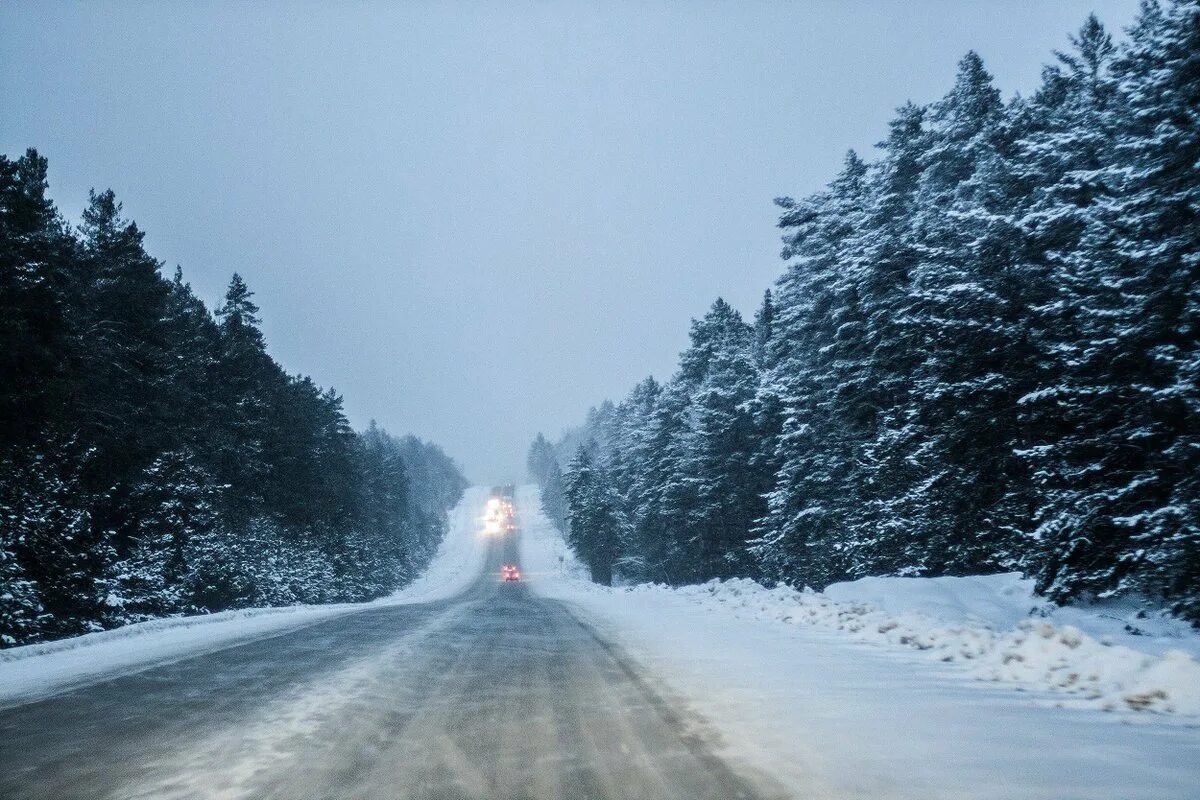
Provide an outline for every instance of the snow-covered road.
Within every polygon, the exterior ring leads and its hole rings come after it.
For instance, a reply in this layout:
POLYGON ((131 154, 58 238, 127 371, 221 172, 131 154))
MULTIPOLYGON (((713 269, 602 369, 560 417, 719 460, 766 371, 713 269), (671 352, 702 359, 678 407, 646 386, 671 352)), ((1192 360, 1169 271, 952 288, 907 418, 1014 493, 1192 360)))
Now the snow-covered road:
POLYGON ((42 644, 0 650, 0 708, 173 661, 294 630, 338 616, 377 607, 423 603, 449 598, 463 592, 479 577, 487 551, 487 543, 475 535, 476 518, 489 493, 482 487, 471 487, 450 515, 450 531, 426 572, 397 593, 370 603, 258 608, 230 611, 201 616, 167 618, 42 644))
POLYGON ((518 560, 515 535, 480 537, 475 523, 484 495, 474 492, 428 579, 391 601, 341 609, 315 620, 306 609, 280 628, 247 630, 250 615, 93 639, 27 653, 8 665, 23 681, 23 694, 10 693, 10 707, 0 711, 0 799, 31 800, 166 798, 487 798, 730 800, 787 796, 771 779, 717 754, 715 742, 699 718, 659 688, 650 676, 559 602, 532 595, 525 584, 499 582, 499 565, 518 560), (61 666, 68 653, 73 664, 94 654, 91 669, 61 666), (49 668, 42 687, 35 676, 39 663, 49 668))
POLYGON ((863 640, 830 626, 789 624, 772 613, 754 614, 754 599, 741 605, 714 599, 711 590, 656 587, 609 589, 589 584, 554 528, 537 510, 536 489, 521 490, 517 504, 524 510, 522 556, 534 592, 560 600, 627 652, 712 724, 726 746, 722 753, 769 772, 800 797, 1027 800, 1195 800, 1200 796, 1200 731, 1194 719, 1058 707, 1064 696, 1007 683, 984 682, 958 665, 929 659, 922 651, 863 640))
MULTIPOLYGON (((880 635, 864 638, 851 632, 862 622, 875 633, 897 620, 919 632, 920 623, 890 610, 835 609, 852 627, 795 622, 791 604, 821 623, 827 597, 799 598, 746 586, 601 588, 590 584, 538 506, 535 490, 519 491, 520 536, 480 536, 478 518, 488 493, 473 489, 456 512, 453 530, 427 575, 396 596, 365 605, 249 612, 155 623, 7 653, 0 663, 0 797, 6 798, 563 798, 763 798, 1195 800, 1200 782, 1200 730, 1186 714, 1101 712, 1094 707, 1058 707, 1064 697, 1010 681, 985 683, 959 663, 939 661, 880 635), (519 585, 498 582, 498 566, 520 560, 526 580, 519 585)), ((876 605, 898 598, 887 589, 876 605)))

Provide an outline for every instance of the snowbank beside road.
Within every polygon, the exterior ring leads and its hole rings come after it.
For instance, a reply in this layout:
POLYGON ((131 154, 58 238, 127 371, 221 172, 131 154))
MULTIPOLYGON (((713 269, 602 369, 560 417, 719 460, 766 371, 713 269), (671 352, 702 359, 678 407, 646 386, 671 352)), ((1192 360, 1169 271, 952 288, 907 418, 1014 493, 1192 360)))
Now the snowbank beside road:
POLYGON ((893 615, 914 614, 945 623, 965 624, 999 630, 1014 628, 1031 619, 1046 620, 1058 626, 1071 625, 1096 638, 1156 656, 1178 648, 1200 657, 1200 634, 1184 621, 1165 614, 1153 614, 1144 610, 1135 602, 1124 600, 1084 606, 1060 607, 1034 594, 1034 581, 1013 573, 986 576, 929 578, 868 578, 829 586, 820 594, 836 602, 867 604, 879 611, 893 615))
POLYGON ((560 580, 576 584, 575 591, 614 591, 647 603, 664 596, 686 600, 702 607, 743 617, 839 631, 858 641, 919 651, 932 660, 960 665, 968 675, 983 680, 1011 684, 1021 689, 1064 694, 1061 704, 1112 711, 1155 712, 1200 718, 1200 634, 1181 621, 1165 617, 1139 617, 1135 607, 1059 608, 1033 595, 1033 582, 1015 573, 987 576, 932 578, 870 578, 832 585, 823 592, 800 591, 784 586, 769 589, 751 580, 738 579, 674 588, 657 585, 643 585, 607 590, 592 585, 562 540, 542 519, 533 530, 538 546, 525 556, 532 567, 560 580))
MULTIPOLYGON (((967 578, 913 579, 909 578, 871 579, 831 586, 823 593, 801 592, 785 587, 767 589, 749 580, 717 581, 670 591, 708 608, 723 608, 735 614, 799 625, 813 625, 846 633, 856 640, 917 650, 938 661, 956 664, 978 679, 1012 684, 1020 688, 1070 695, 1060 703, 1112 711, 1146 711, 1200 717, 1200 664, 1193 655, 1200 641, 1191 632, 1175 637, 1138 637, 1122 631, 1096 638, 1075 625, 1059 622, 1053 610, 1040 606, 1032 596, 1030 583, 1014 574, 967 578), (1146 649, 1138 649, 1138 638, 1145 638, 1146 649), (1163 649, 1172 642, 1176 649, 1163 649)), ((1114 621, 1098 618, 1088 620, 1085 612, 1075 608, 1073 618, 1102 632, 1114 621)), ((627 590, 634 594, 662 591, 662 587, 637 587, 627 590)))
POLYGON ((437 553, 424 573, 407 586, 390 596, 374 603, 421 603, 451 598, 466 590, 482 571, 489 544, 487 538, 480 534, 480 519, 491 490, 485 487, 472 487, 467 489, 458 505, 450 512, 448 532, 437 553))
POLYGON ((429 602, 449 598, 466 589, 482 570, 488 543, 478 534, 477 521, 489 492, 484 487, 469 488, 458 506, 450 512, 449 530, 426 572, 398 592, 371 602, 244 609, 205 615, 159 619, 66 639, 0 651, 0 704, 9 705, 52 694, 64 689, 120 674, 308 626, 338 616, 387 605, 429 602))
MULTIPOLYGON (((885 639, 870 623, 893 621, 919 608, 923 629, 963 627, 977 633, 1000 628, 1031 610, 1023 587, 943 584, 917 590, 914 583, 892 590, 870 583, 833 590, 839 599, 736 582, 678 589, 658 585, 610 589, 591 584, 555 529, 538 510, 536 489, 529 487, 518 494, 523 569, 532 591, 565 601, 604 636, 619 644, 715 727, 726 745, 725 755, 769 773, 802 796, 907 799, 1048 800, 1193 800, 1200 781, 1200 729, 1176 724, 1128 725, 1113 722, 1177 722, 1195 718, 1128 711, 1114 715, 1052 705, 1070 696, 1037 690, 1038 681, 1019 676, 1010 683, 977 680, 971 671, 974 661, 944 662, 931 651, 885 639), (862 598, 871 591, 887 611, 869 606, 862 598), (932 622, 934 613, 957 623, 932 622)), ((1026 646, 1041 648, 1039 633, 1026 646)), ((1174 659, 1159 660, 1160 666, 1171 667, 1174 659)))

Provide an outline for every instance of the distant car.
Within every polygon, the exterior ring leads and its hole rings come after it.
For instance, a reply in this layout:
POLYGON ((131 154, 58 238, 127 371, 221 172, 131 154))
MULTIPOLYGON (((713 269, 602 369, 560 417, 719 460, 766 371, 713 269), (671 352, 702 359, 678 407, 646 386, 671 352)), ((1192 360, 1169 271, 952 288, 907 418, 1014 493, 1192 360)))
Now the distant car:
POLYGON ((506 582, 520 581, 520 574, 518 568, 513 565, 503 565, 501 569, 502 576, 502 580, 506 582))

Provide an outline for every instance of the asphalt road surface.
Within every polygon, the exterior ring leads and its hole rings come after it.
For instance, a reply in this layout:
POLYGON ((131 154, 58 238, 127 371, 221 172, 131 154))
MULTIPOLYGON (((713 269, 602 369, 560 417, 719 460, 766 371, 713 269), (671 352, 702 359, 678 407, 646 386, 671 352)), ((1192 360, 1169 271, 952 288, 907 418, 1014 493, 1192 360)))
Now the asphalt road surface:
POLYGON ((518 562, 515 533, 494 540, 480 578, 458 598, 433 603, 375 608, 94 684, 0 712, 0 799, 5 800, 58 800, 116 798, 270 798, 297 800, 334 798, 539 799, 690 800, 780 797, 779 789, 718 757, 711 732, 679 702, 668 698, 640 668, 559 603, 530 594, 526 583, 501 583, 499 565, 518 562))

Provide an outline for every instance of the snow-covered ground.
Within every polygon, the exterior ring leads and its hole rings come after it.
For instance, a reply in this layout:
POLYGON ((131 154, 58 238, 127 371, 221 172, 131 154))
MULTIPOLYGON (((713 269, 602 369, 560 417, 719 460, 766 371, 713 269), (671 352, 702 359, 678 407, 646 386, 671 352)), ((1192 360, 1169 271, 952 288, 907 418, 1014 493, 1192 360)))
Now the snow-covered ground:
POLYGON ((538 510, 536 488, 519 491, 523 571, 533 591, 569 602, 581 616, 631 653, 716 726, 729 752, 809 796, 887 798, 994 798, 1195 800, 1200 794, 1200 674, 1197 670, 1198 639, 1188 628, 1160 619, 1138 620, 1124 609, 1049 609, 1034 599, 1028 583, 1014 576, 954 579, 872 579, 834 586, 819 594, 764 588, 746 580, 675 589, 656 585, 608 589, 590 584, 555 529, 538 510), (1134 624, 1151 635, 1136 635, 1125 629, 1134 624))
MULTIPOLYGON (((697 603, 741 616, 842 631, 856 640, 919 651, 932 660, 960 665, 965 673, 982 680, 1005 683, 1021 689, 1056 693, 1054 704, 1142 714, 1166 714, 1185 724, 1200 725, 1200 638, 1184 622, 1163 617, 1139 619, 1134 608, 1060 609, 1037 601, 1032 594, 1032 582, 1014 574, 956 578, 872 578, 830 586, 823 592, 799 592, 784 586, 769 590, 750 580, 717 581, 674 590, 697 603)), ((634 594, 661 592, 663 587, 637 587, 630 590, 634 594)))
POLYGON ((396 594, 368 603, 320 605, 245 609, 198 616, 166 618, 72 638, 0 651, 0 704, 9 705, 120 674, 304 627, 337 616, 389 604, 421 603, 449 598, 464 590, 479 574, 487 551, 487 540, 480 536, 476 517, 485 503, 489 490, 478 486, 467 490, 461 502, 450 514, 448 533, 426 572, 396 594))

